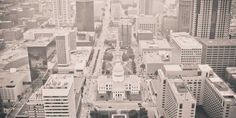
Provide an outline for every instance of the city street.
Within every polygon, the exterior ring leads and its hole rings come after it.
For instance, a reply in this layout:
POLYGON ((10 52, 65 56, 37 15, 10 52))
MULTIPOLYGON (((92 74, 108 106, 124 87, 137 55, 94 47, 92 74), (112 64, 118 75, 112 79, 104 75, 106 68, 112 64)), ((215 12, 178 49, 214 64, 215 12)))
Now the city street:
POLYGON ((82 102, 82 107, 80 115, 81 118, 85 118, 89 116, 89 112, 93 107, 95 105, 93 105, 96 98, 96 80, 99 75, 101 75, 101 71, 102 63, 103 56, 106 48, 104 44, 104 40, 107 38, 108 38, 109 31, 108 30, 110 19, 110 14, 109 7, 110 9, 110 4, 109 0, 107 1, 107 5, 108 4, 105 9, 105 15, 103 18, 103 26, 102 31, 100 36, 95 42, 93 59, 91 62, 90 66, 90 70, 88 74, 87 75, 86 84, 84 88, 84 90, 82 102), (94 74, 93 72, 93 68, 95 68, 94 70, 94 74), (98 54, 98 58, 97 56, 98 54))

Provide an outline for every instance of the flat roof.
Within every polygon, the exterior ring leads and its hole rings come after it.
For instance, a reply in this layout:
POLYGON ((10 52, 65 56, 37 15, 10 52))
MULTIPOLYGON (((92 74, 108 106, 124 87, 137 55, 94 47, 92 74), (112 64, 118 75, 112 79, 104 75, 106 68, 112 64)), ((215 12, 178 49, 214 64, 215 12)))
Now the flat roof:
POLYGON ((26 78, 29 78, 29 72, 27 71, 14 72, 4 71, 0 71, 0 86, 3 87, 10 85, 16 85, 20 83, 18 82, 24 82, 22 81, 26 79, 29 80, 26 78))
POLYGON ((3 64, 7 64, 11 62, 15 61, 19 59, 24 58, 28 56, 27 53, 27 51, 25 47, 24 48, 25 42, 22 42, 22 40, 20 41, 16 41, 8 43, 7 44, 5 50, 3 50, 0 54, 0 65, 3 64))
POLYGON ((169 43, 166 39, 164 39, 158 40, 155 39, 151 40, 140 40, 139 42, 139 46, 143 49, 147 48, 154 49, 172 49, 169 43))
POLYGON ((214 78, 210 78, 208 79, 210 83, 218 92, 221 96, 235 96, 235 94, 229 87, 221 78, 217 77, 212 77, 214 78))
POLYGON ((146 63, 163 63, 163 61, 160 55, 156 54, 157 53, 153 54, 154 53, 150 54, 145 54, 143 57, 143 61, 146 63))
POLYGON ((213 71, 213 70, 209 65, 205 64, 199 64, 198 66, 200 70, 205 71, 213 71))
POLYGON ((183 32, 179 32, 177 33, 171 33, 171 37, 174 42, 182 49, 202 49, 202 45, 193 37, 188 34, 189 33, 183 32))
POLYGON ((73 82, 74 78, 72 74, 53 74, 52 76, 51 74, 44 86, 43 89, 70 89, 74 81, 73 82))
POLYGON ((37 100, 42 100, 43 96, 42 95, 42 88, 44 87, 41 87, 34 92, 32 94, 29 98, 29 102, 37 100))
POLYGON ((141 33, 151 33, 151 34, 153 33, 149 30, 139 30, 136 32, 141 33))
POLYGON ((42 37, 38 39, 37 39, 26 44, 28 48, 29 47, 45 47, 53 41, 53 38, 51 37, 42 37))
POLYGON ((187 87, 182 79, 169 79, 167 80, 173 93, 175 98, 176 98, 177 102, 185 102, 189 101, 196 102, 196 100, 195 99, 187 88, 187 87))
POLYGON ((196 39, 204 45, 209 46, 236 46, 236 40, 232 39, 233 40, 229 39, 206 39, 198 38, 196 39))
POLYGON ((181 69, 180 65, 165 65, 163 66, 166 72, 167 71, 182 71, 182 67, 181 69))

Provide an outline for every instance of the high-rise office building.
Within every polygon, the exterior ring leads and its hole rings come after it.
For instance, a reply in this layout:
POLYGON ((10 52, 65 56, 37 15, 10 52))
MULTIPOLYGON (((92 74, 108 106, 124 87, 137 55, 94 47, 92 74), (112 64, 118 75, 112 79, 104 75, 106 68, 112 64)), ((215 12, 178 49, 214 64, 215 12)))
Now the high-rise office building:
POLYGON ((179 64, 184 64, 182 65, 187 66, 195 64, 201 64, 202 52, 202 45, 193 37, 188 34, 189 33, 183 32, 179 32, 177 33, 171 33, 170 35, 170 39, 173 44, 174 51, 173 49, 173 51, 174 63, 179 64))
POLYGON ((178 31, 181 32, 189 32, 190 26, 191 12, 192 0, 179 0, 178 9, 178 31))
MULTIPOLYGON (((178 103, 178 97, 171 97, 176 93, 172 91, 175 89, 169 89, 177 84, 173 84, 171 86, 170 82, 175 82, 179 81, 183 83, 180 88, 184 88, 188 89, 191 94, 195 99, 197 101, 196 104, 202 106, 208 115, 212 118, 232 118, 235 116, 236 104, 235 106, 236 101, 236 97, 234 93, 223 80, 216 75, 211 67, 207 65, 199 65, 195 66, 191 69, 187 69, 187 70, 183 68, 179 65, 164 65, 162 70, 158 70, 158 75, 157 79, 152 81, 156 81, 155 86, 158 86, 158 89, 156 90, 157 96, 157 105, 162 107, 162 109, 169 117, 175 115, 179 112, 170 112, 175 110, 170 108, 178 109, 176 103, 178 103)), ((183 95, 185 99, 188 96, 183 95)), ((187 105, 190 109, 191 105, 187 105)), ((185 118, 189 118, 189 116, 185 118)), ((184 109, 184 103, 183 106, 184 109)))
POLYGON ((200 61, 204 64, 207 64, 212 67, 216 74, 223 78, 225 75, 225 71, 227 67, 232 67, 236 66, 236 40, 219 40, 203 39, 199 39, 199 41, 202 45, 203 46, 202 55, 202 61, 200 61))
POLYGON ((76 113, 77 111, 75 97, 74 84, 74 80, 73 75, 61 74, 53 74, 55 75, 51 75, 45 84, 42 89, 42 97, 44 106, 45 118, 76 118, 76 113))
POLYGON ((55 35, 56 45, 56 46, 57 62, 58 66, 68 66, 70 63, 70 44, 69 46, 70 42, 69 44, 70 39, 69 34, 68 32, 63 32, 65 33, 59 33, 55 35))
POLYGON ((193 0, 193 6, 191 20, 191 35, 196 36, 201 38, 214 39, 219 39, 228 38, 229 36, 230 21, 231 13, 231 4, 232 0, 193 0))
POLYGON ((207 114, 212 118, 235 118, 236 114, 236 98, 235 94, 221 78, 217 77, 213 78, 210 78, 206 80, 205 85, 204 96, 203 103, 203 107, 207 114))
POLYGON ((92 0, 77 0, 76 3, 76 11, 75 26, 76 26, 78 31, 94 31, 94 1, 92 0))
POLYGON ((152 14, 153 10, 153 0, 139 0, 139 14, 150 15, 152 14))
POLYGON ((195 116, 196 105, 196 101, 194 97, 191 95, 190 91, 187 86, 182 79, 168 79, 167 82, 166 97, 166 101, 165 110, 164 108, 165 113, 168 117, 169 118, 194 118, 195 116))
POLYGON ((187 85, 190 90, 191 94, 193 95, 197 102, 197 105, 202 105, 203 103, 203 97, 205 82, 206 79, 211 77, 215 75, 215 74, 212 69, 207 65, 196 65, 191 67, 193 68, 185 69, 179 65, 164 65, 163 68, 158 70, 158 75, 155 86, 158 86, 157 93, 157 105, 160 106, 162 107, 160 108, 165 108, 166 103, 167 104, 165 100, 166 99, 167 85, 167 80, 170 79, 182 79, 187 85))
POLYGON ((33 81, 38 78, 35 74, 37 71, 43 73, 48 69, 48 63, 55 55, 56 50, 55 48, 56 44, 53 38, 54 37, 44 37, 36 40, 29 44, 28 44, 27 48, 28 56, 29 66, 31 77, 31 81, 33 81))
POLYGON ((57 26, 72 26, 73 24, 74 19, 73 18, 73 13, 74 13, 72 8, 71 1, 69 0, 52 0, 52 14, 50 20, 49 19, 50 24, 53 24, 57 26))

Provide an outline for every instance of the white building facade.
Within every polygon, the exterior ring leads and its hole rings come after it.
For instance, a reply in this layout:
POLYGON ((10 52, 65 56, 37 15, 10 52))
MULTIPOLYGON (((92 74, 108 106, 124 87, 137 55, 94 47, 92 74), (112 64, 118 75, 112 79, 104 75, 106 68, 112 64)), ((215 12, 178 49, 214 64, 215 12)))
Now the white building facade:
POLYGON ((54 74, 56 75, 51 75, 48 80, 45 84, 42 90, 43 102, 44 104, 45 118, 76 118, 76 111, 77 113, 75 102, 75 97, 74 84, 74 80, 73 75, 59 74, 54 74))

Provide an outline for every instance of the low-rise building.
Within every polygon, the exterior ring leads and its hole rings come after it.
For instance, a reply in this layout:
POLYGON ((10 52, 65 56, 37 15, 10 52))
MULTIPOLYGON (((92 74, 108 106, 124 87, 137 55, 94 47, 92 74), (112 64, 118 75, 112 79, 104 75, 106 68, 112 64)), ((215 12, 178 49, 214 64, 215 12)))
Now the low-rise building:
POLYGON ((22 96, 22 94, 24 91, 26 87, 24 87, 23 82, 27 80, 28 80, 29 77, 28 72, 13 72, 4 71, 0 72, 0 94, 3 101, 4 102, 15 102, 19 100, 22 96))

